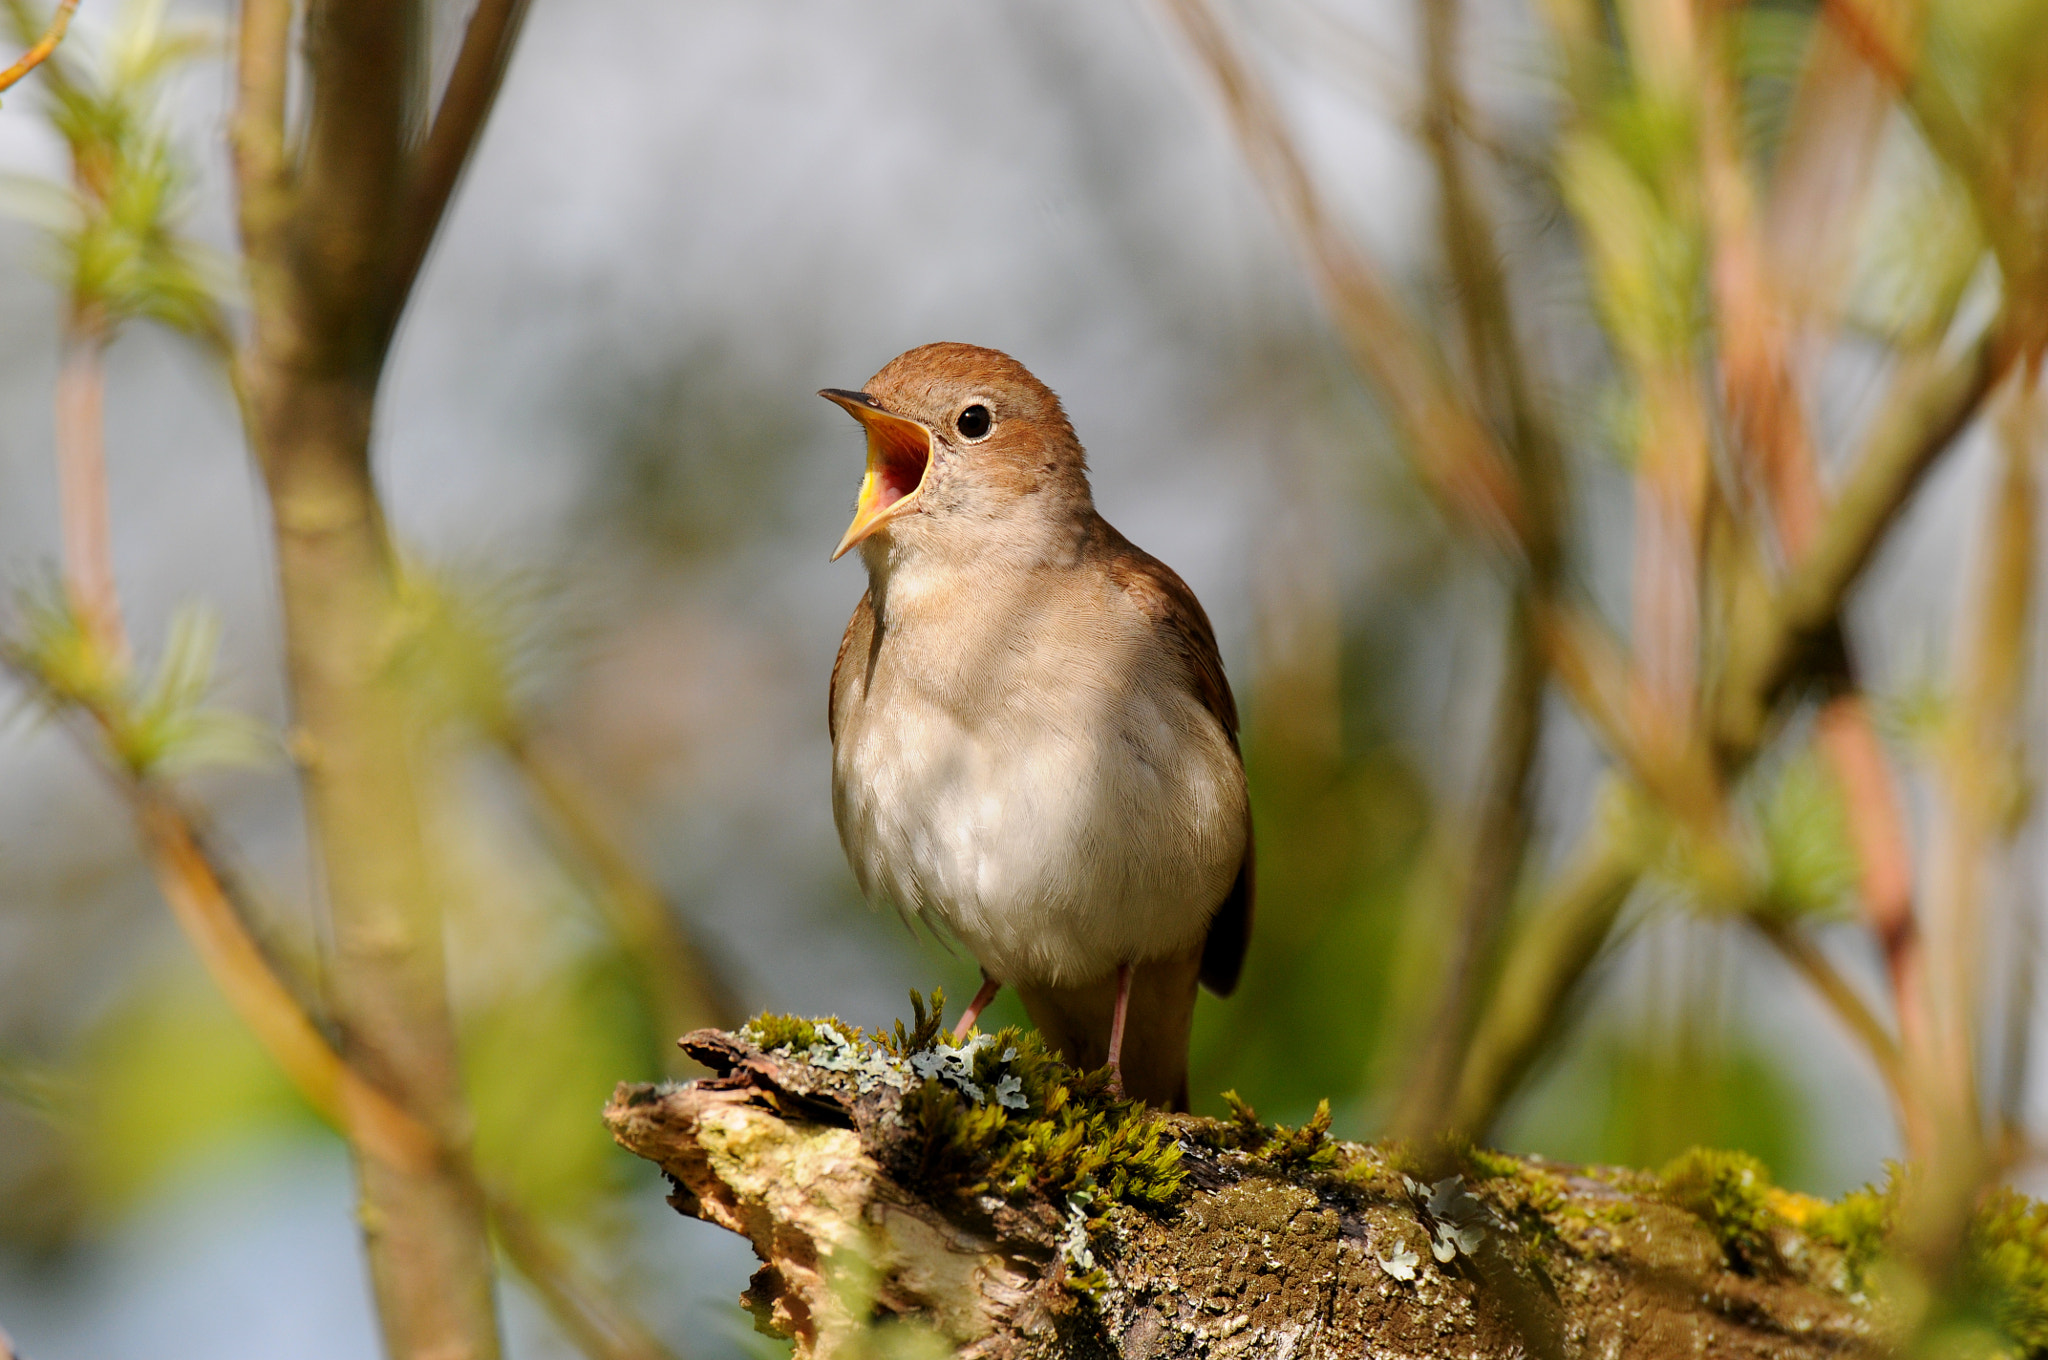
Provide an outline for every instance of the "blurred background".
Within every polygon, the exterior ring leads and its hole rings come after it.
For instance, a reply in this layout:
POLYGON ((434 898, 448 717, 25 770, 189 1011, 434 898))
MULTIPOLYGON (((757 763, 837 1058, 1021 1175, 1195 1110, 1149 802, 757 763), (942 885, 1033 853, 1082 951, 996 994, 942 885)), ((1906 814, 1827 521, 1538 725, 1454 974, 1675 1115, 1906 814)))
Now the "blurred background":
MULTIPOLYGON (((1088 450, 1103 514, 1187 578, 1213 617, 1244 716, 1259 841, 1259 921, 1240 994, 1200 1003, 1193 1088, 1203 1113, 1234 1087, 1266 1117, 1296 1122, 1327 1096, 1345 1137, 1382 1132, 1435 1021, 1495 735, 1511 588, 1419 480, 1235 138, 1229 110, 1168 8, 1145 3, 541 0, 403 325, 377 413, 376 469, 394 532, 420 582, 428 688, 446 690, 427 809, 479 1155, 681 1356, 776 1354, 733 1301, 754 1266, 744 1243, 668 1210, 658 1173, 613 1147, 597 1115, 615 1082, 680 1075, 671 1021, 787 1010, 886 1027, 914 987, 971 995, 975 965, 860 902, 830 823, 824 689, 841 630, 864 585, 858 562, 827 563, 861 473, 860 435, 815 389, 858 385, 900 350, 943 338, 1004 348, 1060 393, 1088 450), (698 973, 666 995, 605 903, 641 893, 698 973)), ((345 1152, 242 1027, 167 914, 117 789, 18 683, 0 737, 0 1323, 33 1358, 369 1356, 377 1346, 345 1152)), ((1646 881, 1490 1129, 1492 1142, 1565 1160, 1655 1165, 1696 1143, 1753 1151, 1785 1185, 1830 1195, 1877 1178, 1903 1145, 1884 1083, 1849 1029, 1747 921, 1674 872, 1646 881)), ((267 506, 217 363, 181 334, 136 324, 107 351, 106 443, 115 573, 138 654, 160 655, 182 604, 204 601, 221 628, 213 701, 259 720, 255 750, 183 781, 281 949, 318 958, 322 934, 289 745, 267 506)), ((1564 144, 1603 135, 1644 164, 1654 118, 1614 133, 1577 93, 1553 10, 1493 0, 1466 7, 1463 130, 1569 473, 1567 571, 1624 634, 1640 593, 1644 394, 1564 144)), ((1431 153, 1419 7, 1394 0, 1244 0, 1226 10, 1336 224, 1449 352, 1460 300, 1431 153)), ((1813 270, 1842 276, 1827 326, 1796 338, 1802 400, 1831 480, 1883 397, 1907 329, 1942 338, 1988 315, 2000 287, 1966 200, 1896 109, 1860 147, 1859 222, 1813 270)), ((1940 821, 1921 760, 1938 729, 2004 463, 1986 420, 1941 461, 1875 557, 1849 614, 1857 664, 1915 831, 1940 821)), ((31 79, 0 110, 0 573, 32 594, 60 556, 51 413, 65 303, 39 182, 73 174, 31 79)), ((1838 975, 1873 998, 1887 991, 1883 954, 1857 920, 1855 855, 1836 778, 1795 749, 1770 757, 1752 838, 1838 975)), ((2012 1073, 2020 1130, 2041 1127, 2030 983, 2041 888, 2040 823, 2017 810, 1991 883, 1998 1016, 1984 1051, 2012 1073)), ((180 228, 225 260, 234 249, 223 126, 232 84, 220 49, 201 43, 163 70, 154 106, 181 161, 180 228)), ((1609 757, 1574 706, 1554 691, 1537 708, 1525 878, 1560 866, 1598 810, 1609 757)), ((1742 153, 1769 171, 1822 28, 1816 4, 1732 6, 1742 153)), ((576 1353, 524 1284, 500 1285, 512 1356, 576 1353)), ((88 0, 66 49, 90 72, 144 9, 88 0)), ((180 2, 160 22, 226 39, 233 14, 180 2)), ((1963 36, 1949 42, 1966 90, 2005 80, 1963 36)), ((2025 686, 2012 751, 2038 728, 2040 703, 2025 686)), ((2021 33, 2043 7, 1996 3, 2021 33)))

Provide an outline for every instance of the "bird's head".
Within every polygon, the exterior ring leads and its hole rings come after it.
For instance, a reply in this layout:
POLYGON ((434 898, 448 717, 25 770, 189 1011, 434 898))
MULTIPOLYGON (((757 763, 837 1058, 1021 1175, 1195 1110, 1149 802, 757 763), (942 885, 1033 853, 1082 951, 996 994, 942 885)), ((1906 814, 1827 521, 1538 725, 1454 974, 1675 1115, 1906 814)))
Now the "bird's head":
POLYGON ((1055 535, 1092 507, 1083 451, 1056 395, 1015 360, 998 351, 957 343, 936 343, 911 350, 894 359, 857 391, 826 389, 819 394, 846 409, 866 430, 867 463, 853 520, 832 556, 834 560, 861 542, 957 555, 1055 535))

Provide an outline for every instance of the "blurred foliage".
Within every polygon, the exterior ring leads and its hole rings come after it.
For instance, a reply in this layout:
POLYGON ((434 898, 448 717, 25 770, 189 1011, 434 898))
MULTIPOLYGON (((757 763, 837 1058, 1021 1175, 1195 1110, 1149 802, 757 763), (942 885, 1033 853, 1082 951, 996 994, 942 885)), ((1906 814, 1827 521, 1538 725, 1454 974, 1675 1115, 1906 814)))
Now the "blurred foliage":
POLYGON ((1713 1022, 1692 1021, 1692 1033, 1605 1019, 1589 1024, 1506 1120, 1499 1141, 1508 1148, 1537 1152, 1558 1161, 1643 1167, 1661 1166, 1691 1146, 1708 1146, 1751 1153, 1794 1186, 1817 1186, 1826 1168, 1825 1154, 1810 1143, 1812 1101, 1786 1067, 1787 1055, 1755 1038, 1698 1033, 1713 1022))
MULTIPOLYGON (((1440 691, 1485 668, 1416 663, 1432 639, 1494 621, 1462 595, 1446 526, 1375 486, 1373 504, 1337 506, 1350 533, 1412 536, 1427 567, 1395 581, 1346 578, 1324 642, 1340 660, 1334 680, 1268 655, 1237 676, 1258 838, 1258 923, 1241 991, 1198 1008, 1192 1084, 1198 1112, 1258 1107, 1288 1123, 1272 1154, 1313 1160, 1328 1133, 1370 1134, 1411 1061, 1453 940, 1463 812, 1449 765, 1464 743, 1440 691)), ((1572 449, 1581 521, 1570 564, 1602 599, 1627 595, 1626 534, 1601 521, 1659 434, 1660 381, 1695 396, 1711 385, 1714 308, 1697 101, 1623 5, 1588 5, 1594 39, 1560 59, 1540 111, 1500 133, 1542 172, 1509 178, 1511 219, 1536 225, 1501 253, 1534 277, 1543 338, 1563 373, 1559 418, 1596 427, 1572 449)), ((1739 1258, 1764 1264, 1762 1166, 1816 1189, 1845 1172, 1816 1135, 1828 1126, 1796 1060, 1805 1038, 1772 1032, 1726 996, 1704 948, 1678 968, 1633 954, 1598 971, 1499 1132, 1503 1142, 1563 1161, 1659 1166, 1673 1198, 1718 1225, 1739 1258)), ((1910 355, 1963 328, 1958 318, 2048 271, 2048 7, 2037 0, 1952 0, 1930 6, 1922 86, 1882 138, 1845 264, 1849 339, 1910 355), (1991 176, 1944 133, 1959 126, 1981 142, 1991 176)), ((635 970, 612 941, 554 927, 575 874, 525 874, 508 849, 501 875, 458 887, 457 950, 485 976, 458 998, 479 1161, 539 1213, 590 1223, 636 1175, 593 1117, 615 1078, 649 1074, 668 1043, 635 970)), ((749 559, 803 500, 789 489, 808 428, 780 378, 716 338, 593 367, 576 381, 578 434, 595 452, 572 528, 579 572, 645 573, 642 595, 594 623, 627 635, 707 563, 749 559)), ((89 27, 68 42, 43 83, 47 119, 74 163, 72 185, 6 180, 8 205, 46 227, 73 318, 103 337, 139 318, 223 344, 233 272, 185 233, 196 180, 168 117, 179 72, 221 47, 214 33, 170 22, 161 0, 130 0, 96 47, 89 27)), ((63 1177, 0 1178, 17 1200, 70 1205, 99 1222, 134 1206, 185 1167, 255 1136, 310 1134, 313 1122, 195 971, 146 967, 44 1064, 0 1063, 0 1090, 63 1177)), ((1661 869, 1627 922, 1653 949, 1678 932, 1732 932, 1739 911, 1808 924, 1846 915, 1856 876, 1842 793, 1797 721, 1731 799, 1730 846, 1697 844, 1637 800, 1624 810, 1661 869)), ((559 603, 539 572, 410 561, 389 662, 445 757, 514 738, 549 717, 560 619, 603 612, 559 603)), ((155 777, 262 758, 275 745, 253 721, 210 704, 220 626, 205 609, 182 608, 153 667, 139 668, 93 644, 58 592, 28 594, 6 647, 45 711, 89 714, 127 770, 155 777)), ((1145 1195, 1172 1181, 1168 1150, 1100 1112, 1063 1104, 1028 1122, 933 1085, 918 1107, 974 1185, 1037 1178, 1145 1195)), ((1728 8, 1744 164, 1763 179, 1784 149, 1819 7, 1789 1, 1728 8)), ((2032 1354, 2048 1354, 2048 1233, 2039 1206, 1995 1195, 1976 1224, 1975 1308, 2032 1354)), ((1897 1184, 1851 1195, 1811 1220, 1861 1278, 1877 1266, 1896 1214, 1897 1184)), ((1909 747, 1939 731, 1955 702, 1941 655, 1926 680, 1876 697, 1909 747)), ((488 845, 525 845, 533 828, 485 816, 504 783, 444 777, 448 822, 488 845)), ((1318 393, 1315 412, 1372 460, 1388 436, 1344 394, 1318 393)), ((971 993, 975 968, 961 953, 910 942, 923 975, 971 993)), ((872 1338, 875 1358, 924 1355, 930 1338, 902 1328, 872 1338)), ((62 1236, 9 1203, 0 1234, 62 1236)), ((1727 429, 1714 428, 1715 477, 1733 483, 1727 429)), ((25 0, 7 0, 16 29, 40 27, 25 0)), ((988 1021, 1022 1020, 1007 994, 988 1021)))
POLYGON ((75 1059, 80 1076, 76 1101, 59 1116, 72 1169, 98 1217, 104 1222, 138 1207, 193 1165, 217 1157, 222 1148, 283 1136, 312 1136, 321 1126, 202 971, 175 956, 150 972, 83 1036, 75 1059))
POLYGON ((1809 748, 1801 751, 1776 769, 1763 772, 1761 793, 1754 799, 1754 821, 1762 859, 1761 886, 1752 909, 1766 916, 1788 919, 1838 918, 1847 914, 1858 866, 1838 780, 1809 748))
POLYGON ((481 567, 408 562, 402 573, 395 639, 389 651, 390 681, 416 705, 421 720, 430 730, 452 730, 490 742, 512 740, 525 732, 537 676, 562 650, 547 633, 548 589, 537 571, 504 573, 481 567))
POLYGON ((137 677, 126 658, 110 654, 86 629, 60 589, 22 594, 18 602, 19 621, 15 635, 0 642, 0 659, 32 684, 37 701, 51 715, 79 709, 102 729, 110 754, 137 777, 181 774, 206 766, 259 764, 275 754, 277 744, 262 725, 247 715, 209 703, 220 639, 219 618, 207 605, 183 604, 171 618, 162 654, 151 674, 137 677))
POLYGON ((555 960, 534 982, 473 1008, 463 1017, 462 1034, 466 1084, 476 1128, 475 1149, 478 1164, 492 1183, 510 1191, 528 1211, 549 1216, 589 1217, 611 1193, 642 1181, 632 1159, 617 1149, 589 1112, 602 1108, 617 1081, 650 1072, 649 1058, 664 1041, 637 1000, 630 965, 613 950, 601 948, 555 960))
POLYGON ((578 386, 583 418, 596 458, 579 518, 618 547, 636 549, 658 564, 673 566, 713 559, 773 530, 794 453, 804 446, 806 430, 787 391, 765 388, 760 372, 723 344, 705 343, 678 355, 657 352, 591 372, 578 386))
MULTIPOLYGON (((218 300, 233 291, 234 269, 183 231, 194 176, 174 142, 164 112, 165 84, 184 67, 221 50, 222 38, 214 29, 167 22, 165 0, 128 0, 103 47, 87 60, 77 50, 91 40, 77 31, 43 67, 48 119, 69 150, 74 176, 68 187, 16 178, 7 182, 19 210, 49 229, 74 314, 91 332, 107 337, 129 320, 150 319, 220 347, 229 336, 218 300)), ((7 13, 18 35, 38 33, 44 23, 23 0, 7 0, 7 13)))

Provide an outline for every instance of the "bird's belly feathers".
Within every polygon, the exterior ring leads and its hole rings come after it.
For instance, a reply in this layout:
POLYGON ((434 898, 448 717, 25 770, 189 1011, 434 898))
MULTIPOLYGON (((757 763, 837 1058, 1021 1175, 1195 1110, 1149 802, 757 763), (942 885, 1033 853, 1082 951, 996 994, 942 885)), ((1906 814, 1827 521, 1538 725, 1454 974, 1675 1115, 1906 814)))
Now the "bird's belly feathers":
POLYGON ((1069 986, 1104 975, 1120 963, 1180 955, 1199 947, 1209 919, 1232 885, 1246 849, 1245 792, 1241 766, 1220 725, 1191 697, 1142 693, 1045 695, 1042 682, 971 713, 906 685, 883 706, 850 705, 834 751, 834 811, 848 856, 865 893, 945 925, 999 981, 1069 986))

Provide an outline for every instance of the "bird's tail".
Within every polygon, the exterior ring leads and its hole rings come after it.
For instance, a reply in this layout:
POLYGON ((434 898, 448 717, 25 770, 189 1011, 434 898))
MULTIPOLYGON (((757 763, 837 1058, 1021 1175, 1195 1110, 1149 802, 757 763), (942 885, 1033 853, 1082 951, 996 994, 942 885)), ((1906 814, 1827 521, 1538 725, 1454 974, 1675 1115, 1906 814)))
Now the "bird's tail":
MULTIPOLYGON (((1184 958, 1144 962, 1134 966, 1120 1063, 1127 1095, 1161 1108, 1183 1112, 1188 1108, 1187 1074, 1189 1037, 1201 959, 1199 951, 1184 958)), ((1112 972, 1099 981, 1070 988, 1018 986, 1017 991, 1033 1024, 1066 1062, 1084 1071, 1105 1065, 1116 992, 1116 974, 1112 972)))

